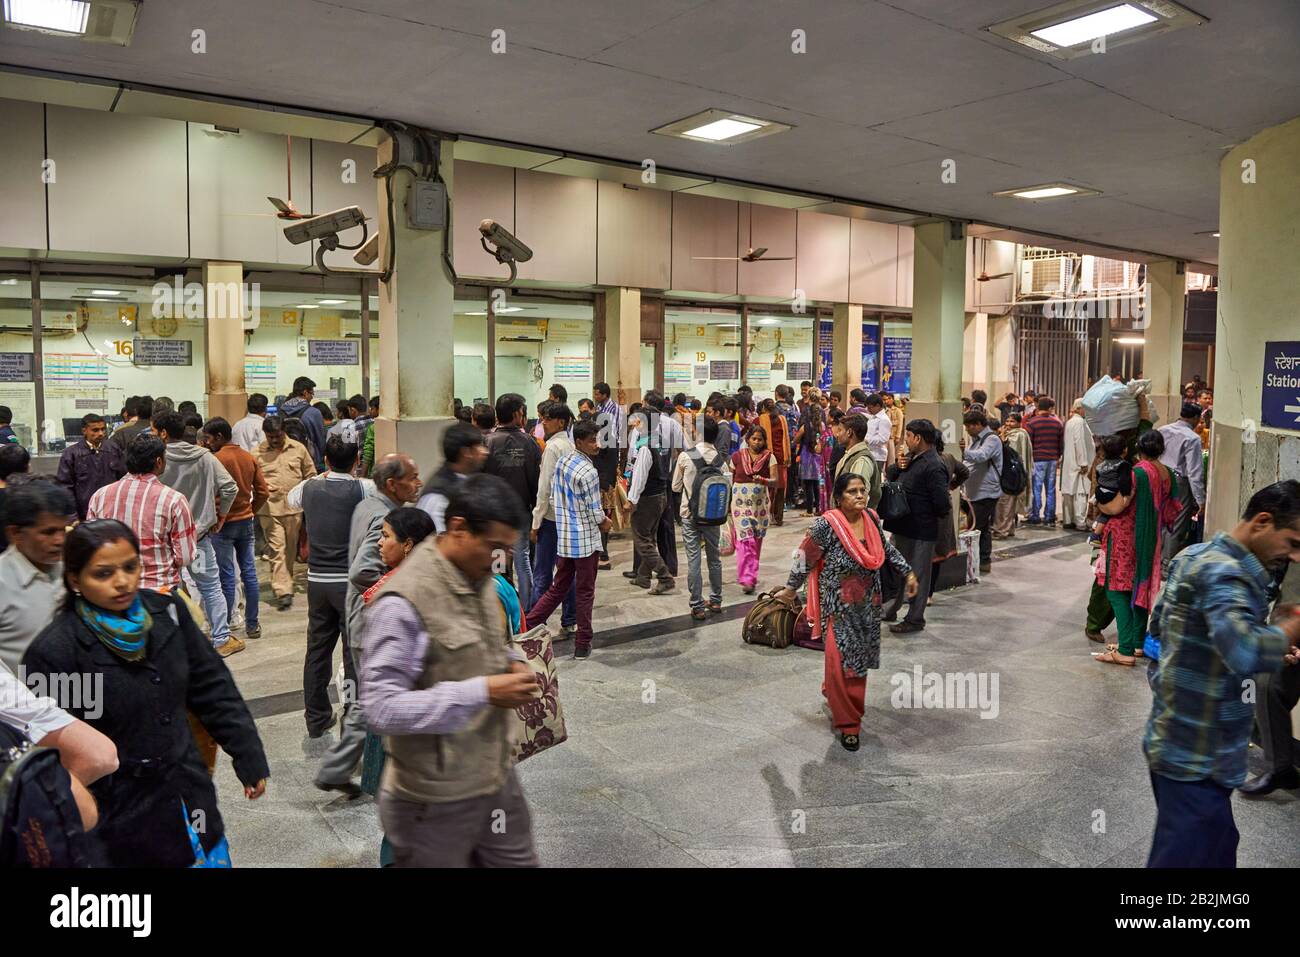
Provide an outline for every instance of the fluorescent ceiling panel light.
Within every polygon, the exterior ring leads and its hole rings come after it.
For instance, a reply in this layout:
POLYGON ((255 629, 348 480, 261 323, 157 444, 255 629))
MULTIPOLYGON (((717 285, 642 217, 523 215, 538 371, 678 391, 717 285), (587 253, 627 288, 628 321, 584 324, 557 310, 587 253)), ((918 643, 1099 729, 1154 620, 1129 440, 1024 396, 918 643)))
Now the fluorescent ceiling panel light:
POLYGON ((6 279, 4 280, 0 280, 0 285, 18 285, 18 279, 6 279))
POLYGON ((1060 3, 1000 22, 986 28, 988 32, 1059 59, 1068 59, 1104 53, 1110 48, 1145 39, 1180 28, 1204 24, 1207 20, 1172 0, 1131 0, 1127 3, 1109 0, 1066 0, 1060 3))
POLYGON ((91 5, 87 0, 4 0, 4 16, 6 23, 14 27, 54 32, 67 35, 80 36, 85 34, 91 5))
POLYGON ((1118 337, 1115 341, 1120 344, 1131 345, 1140 345, 1144 344, 1144 337, 1118 337))
POLYGON ((304 309, 314 309, 319 307, 314 304, 298 304, 295 308, 304 309))
POLYGON ((318 305, 336 305, 345 304, 347 300, 341 299, 323 299, 318 301, 318 305))
POLYGON ((1099 37, 1107 36, 1158 21, 1157 17, 1128 3, 1062 22, 1046 28, 1031 31, 1032 35, 1059 47, 1067 47, 1089 42, 1099 37))
POLYGON ((791 129, 790 125, 718 109, 709 109, 655 129, 652 133, 700 142, 727 145, 732 145, 791 129))
POLYGON ((1009 197, 1033 200, 1056 198, 1067 196, 1078 196, 1099 195, 1100 191, 1060 182, 997 191, 993 195, 999 197, 1009 197))
POLYGON ((122 292, 118 290, 111 290, 95 289, 91 291, 92 295, 97 296, 115 296, 122 295, 122 292))
POLYGON ((760 124, 743 122, 735 119, 726 118, 714 121, 690 130, 684 131, 683 135, 716 141, 728 139, 762 128, 760 124))
POLYGON ((84 301, 103 302, 107 302, 112 300, 104 298, 86 297, 84 301))

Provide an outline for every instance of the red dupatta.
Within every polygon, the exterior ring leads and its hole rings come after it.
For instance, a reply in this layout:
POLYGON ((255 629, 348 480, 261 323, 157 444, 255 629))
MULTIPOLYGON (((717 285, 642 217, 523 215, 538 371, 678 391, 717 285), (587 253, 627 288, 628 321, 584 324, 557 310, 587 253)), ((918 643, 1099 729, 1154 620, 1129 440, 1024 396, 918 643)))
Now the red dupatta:
MULTIPOLYGON (((884 545, 874 513, 868 508, 862 515, 862 538, 854 534, 854 530, 841 510, 837 508, 826 512, 822 517, 826 519, 849 556, 862 568, 872 571, 878 570, 884 563, 884 545)), ((819 553, 808 579, 806 611, 814 638, 823 638, 820 597, 819 575, 824 563, 824 556, 819 553)), ((805 552, 805 560, 809 557, 805 552)))

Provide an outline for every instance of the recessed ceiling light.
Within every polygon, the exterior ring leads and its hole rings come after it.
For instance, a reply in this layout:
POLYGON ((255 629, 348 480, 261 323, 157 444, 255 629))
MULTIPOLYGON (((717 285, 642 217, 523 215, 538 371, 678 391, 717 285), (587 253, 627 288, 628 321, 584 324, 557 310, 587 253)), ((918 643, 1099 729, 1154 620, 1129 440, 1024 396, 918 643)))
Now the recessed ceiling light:
POLYGON ((86 297, 83 301, 104 302, 112 301, 106 298, 86 297))
POLYGON ((998 191, 992 195, 1000 197, 1010 197, 1033 200, 1055 198, 1066 196, 1100 195, 1100 191, 1072 185, 1065 183, 1058 182, 998 191))
POLYGON ((304 309, 314 309, 319 307, 314 304, 298 304, 295 308, 304 309))
POLYGON ((1140 345, 1144 344, 1144 337, 1119 337, 1114 340, 1119 344, 1132 345, 1140 345))
POLYGON ((322 299, 317 301, 319 305, 337 305, 346 303, 346 299, 322 299))
POLYGON ((790 125, 716 109, 709 109, 650 131, 653 133, 707 143, 731 145, 792 129, 790 125))
POLYGON ((4 0, 4 15, 6 23, 16 28, 38 30, 78 36, 85 34, 91 6, 87 0, 4 0))
POLYGON ((91 291, 94 296, 115 296, 122 295, 121 290, 111 290, 95 289, 91 291))
POLYGON ((1215 238, 1220 238, 1220 233, 1218 232, 1213 232, 1212 235, 1215 238))
POLYGON ((1060 47, 1069 47, 1157 21, 1157 17, 1128 3, 1065 21, 1042 29, 1031 31, 1032 35, 1060 47))
POLYGON ((1118 3, 1113 0, 1068 0, 1053 6, 1025 14, 985 28, 990 32, 1060 59, 1068 59, 1107 51, 1107 47, 1117 46, 1180 28, 1205 23, 1205 19, 1171 0, 1134 0, 1118 3))
POLYGON ((17 285, 18 281, 17 279, 12 279, 8 279, 0 280, 0 285, 17 285))

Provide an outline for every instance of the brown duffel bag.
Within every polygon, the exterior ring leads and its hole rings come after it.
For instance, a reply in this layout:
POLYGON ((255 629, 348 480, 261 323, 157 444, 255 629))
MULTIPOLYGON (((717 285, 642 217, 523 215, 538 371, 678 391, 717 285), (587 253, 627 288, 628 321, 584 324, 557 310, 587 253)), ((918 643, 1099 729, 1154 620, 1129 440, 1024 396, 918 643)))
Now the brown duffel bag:
POLYGON ((742 636, 746 643, 764 645, 774 648, 786 648, 793 642, 796 617, 798 613, 797 607, 792 601, 776 598, 774 590, 759 595, 744 621, 742 636))

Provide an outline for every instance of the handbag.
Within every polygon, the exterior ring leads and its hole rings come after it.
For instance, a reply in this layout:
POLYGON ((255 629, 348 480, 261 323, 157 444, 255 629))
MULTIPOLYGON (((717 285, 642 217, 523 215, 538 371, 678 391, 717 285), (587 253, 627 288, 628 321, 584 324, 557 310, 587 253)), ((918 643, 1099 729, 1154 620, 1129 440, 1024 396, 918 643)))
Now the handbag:
POLYGON ((910 513, 910 505, 901 481, 886 481, 881 484, 881 495, 877 510, 880 517, 886 521, 893 521, 908 517, 910 513))
POLYGON ((742 638, 745 643, 765 645, 777 649, 788 647, 793 641, 796 618, 799 610, 791 600, 777 598, 774 590, 760 594, 745 618, 742 630, 742 638))
POLYGON ((515 763, 568 740, 558 686, 558 676, 553 653, 551 633, 543 623, 511 638, 512 643, 525 657, 525 662, 538 678, 541 695, 514 709, 521 727, 513 749, 515 763))

